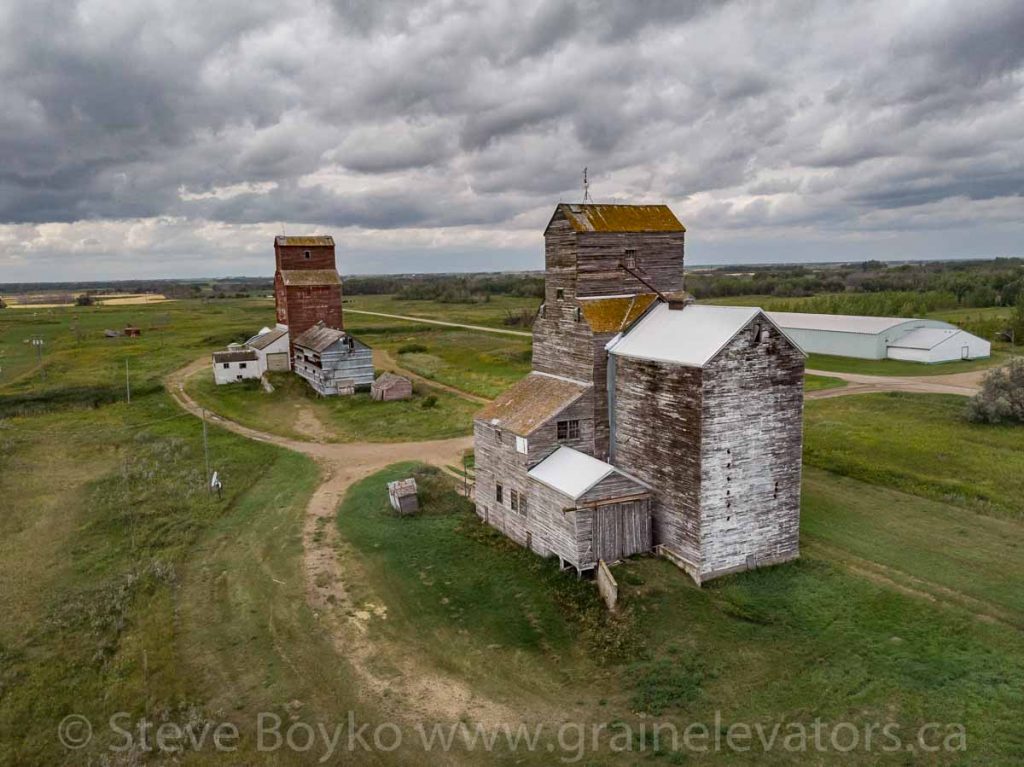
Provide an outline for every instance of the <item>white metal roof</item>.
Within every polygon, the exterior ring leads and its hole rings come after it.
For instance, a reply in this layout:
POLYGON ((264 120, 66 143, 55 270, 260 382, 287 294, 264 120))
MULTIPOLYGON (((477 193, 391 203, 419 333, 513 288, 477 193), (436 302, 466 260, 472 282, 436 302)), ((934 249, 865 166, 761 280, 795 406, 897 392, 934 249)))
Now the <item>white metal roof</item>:
POLYGON ((784 329, 818 330, 875 335, 886 331, 901 324, 920 321, 910 318, 898 318, 787 312, 767 312, 768 317, 780 327, 784 329))
POLYGON ((616 470, 613 466, 598 459, 569 447, 563 445, 527 473, 530 477, 576 500, 603 479, 616 470))
POLYGON ((888 344, 889 347, 929 350, 962 331, 956 328, 917 328, 888 344))
POLYGON ((760 308, 690 304, 681 309, 671 309, 665 304, 660 304, 650 311, 630 331, 609 343, 608 350, 613 355, 674 363, 696 367, 704 366, 748 323, 761 312, 760 308))

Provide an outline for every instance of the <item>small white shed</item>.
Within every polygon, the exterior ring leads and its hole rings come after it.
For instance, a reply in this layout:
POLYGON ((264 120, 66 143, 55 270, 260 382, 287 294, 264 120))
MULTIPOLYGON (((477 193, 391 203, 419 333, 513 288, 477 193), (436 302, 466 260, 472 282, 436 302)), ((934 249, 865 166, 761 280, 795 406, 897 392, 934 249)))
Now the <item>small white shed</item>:
POLYGON ((891 343, 888 348, 888 358, 893 359, 929 363, 986 358, 991 355, 991 345, 988 341, 959 329, 933 328, 921 328, 910 332, 891 343))
POLYGON ((215 384, 222 385, 250 379, 257 379, 261 378, 261 373, 256 352, 250 349, 231 349, 212 353, 215 384))
POLYGON ((255 351, 258 359, 261 374, 268 371, 286 371, 291 369, 288 328, 284 325, 278 325, 273 329, 265 327, 255 336, 246 341, 245 346, 255 351))

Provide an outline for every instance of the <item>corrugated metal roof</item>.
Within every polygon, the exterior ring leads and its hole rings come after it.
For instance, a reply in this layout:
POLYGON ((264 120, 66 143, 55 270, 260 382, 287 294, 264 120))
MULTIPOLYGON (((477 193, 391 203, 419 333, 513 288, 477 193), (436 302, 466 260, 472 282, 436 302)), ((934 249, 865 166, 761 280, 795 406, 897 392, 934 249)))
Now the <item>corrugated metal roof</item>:
POLYGON ((345 332, 337 329, 328 327, 321 321, 300 334, 294 341, 294 346, 300 346, 318 353, 322 352, 346 336, 345 332))
POLYGON ((956 328, 919 328, 909 332, 887 345, 890 347, 929 350, 962 331, 956 328))
POLYGON ((519 381, 486 406, 475 416, 476 420, 491 421, 497 420, 497 425, 519 435, 526 436, 582 396, 591 385, 534 372, 519 381))
POLYGON ((255 352, 251 350, 230 350, 228 351, 218 351, 213 353, 213 360, 217 363, 257 361, 257 356, 255 352))
POLYGON ((745 326, 762 311, 758 308, 690 304, 679 310, 671 310, 666 304, 660 304, 650 311, 645 317, 623 336, 610 342, 608 349, 610 353, 619 356, 674 363, 694 367, 703 367, 745 326))
POLYGON ((281 270, 282 280, 286 286, 307 286, 340 285, 342 280, 336 270, 328 269, 311 269, 309 270, 281 270))
MULTIPOLYGON (((805 313, 789 312, 766 312, 770 319, 780 327, 786 329, 815 330, 876 335, 908 322, 924 322, 918 319, 805 313)), ((926 321, 937 326, 948 325, 937 321, 926 321)))
POLYGON ((287 329, 275 328, 261 333, 251 338, 246 342, 246 346, 256 349, 261 350, 272 344, 282 337, 287 335, 287 329))
POLYGON ((300 246, 313 247, 334 246, 333 236, 328 235, 315 235, 311 236, 277 236, 275 241, 277 245, 284 246, 300 246))
POLYGON ((566 446, 562 446, 528 472, 528 476, 564 494, 573 500, 577 500, 607 476, 618 471, 615 467, 596 458, 566 446))
POLYGON ((576 232, 685 232, 685 228, 667 205, 584 204, 571 204, 561 203, 557 208, 567 219, 576 232))
POLYGON ((597 333, 619 332, 626 328, 642 314, 658 297, 654 294, 641 294, 633 296, 579 299, 583 316, 592 330, 597 333))

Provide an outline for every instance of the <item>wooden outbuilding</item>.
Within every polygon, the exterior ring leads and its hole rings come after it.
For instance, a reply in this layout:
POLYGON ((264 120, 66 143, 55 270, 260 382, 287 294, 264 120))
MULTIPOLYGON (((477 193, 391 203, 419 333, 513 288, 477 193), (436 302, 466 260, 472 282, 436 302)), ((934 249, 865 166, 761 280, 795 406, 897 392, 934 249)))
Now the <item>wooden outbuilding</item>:
POLYGON ((390 503, 393 509, 401 515, 412 514, 419 511, 418 490, 415 478, 407 478, 407 479, 390 482, 387 484, 390 503))
POLYGON ((295 350, 293 361, 293 371, 302 377, 320 394, 325 396, 353 394, 360 387, 369 387, 374 381, 372 349, 343 331, 328 327, 321 321, 292 340, 295 350))
POLYGON ((412 398, 413 389, 411 380, 386 371, 376 379, 371 386, 371 395, 374 400, 383 401, 402 400, 412 398))

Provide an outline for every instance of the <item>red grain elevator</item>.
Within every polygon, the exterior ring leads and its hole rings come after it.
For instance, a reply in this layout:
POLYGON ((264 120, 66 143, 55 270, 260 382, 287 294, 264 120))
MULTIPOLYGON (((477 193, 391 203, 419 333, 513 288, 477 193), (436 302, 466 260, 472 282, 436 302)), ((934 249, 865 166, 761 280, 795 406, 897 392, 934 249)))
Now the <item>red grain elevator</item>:
POLYGON ((342 283, 336 267, 335 246, 332 236, 304 236, 300 237, 278 236, 275 240, 275 291, 277 322, 288 326, 291 340, 318 322, 323 321, 327 327, 343 330, 342 298, 342 283))

